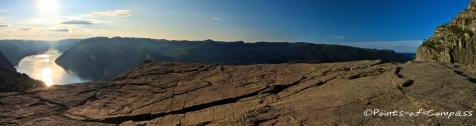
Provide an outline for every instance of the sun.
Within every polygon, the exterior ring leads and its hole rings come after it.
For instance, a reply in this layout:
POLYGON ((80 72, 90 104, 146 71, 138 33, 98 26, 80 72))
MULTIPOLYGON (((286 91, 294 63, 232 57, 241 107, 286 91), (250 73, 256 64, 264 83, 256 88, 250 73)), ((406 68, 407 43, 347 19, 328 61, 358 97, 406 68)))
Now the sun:
POLYGON ((58 2, 58 0, 37 0, 36 5, 36 7, 41 14, 52 15, 57 14, 59 5, 58 2))

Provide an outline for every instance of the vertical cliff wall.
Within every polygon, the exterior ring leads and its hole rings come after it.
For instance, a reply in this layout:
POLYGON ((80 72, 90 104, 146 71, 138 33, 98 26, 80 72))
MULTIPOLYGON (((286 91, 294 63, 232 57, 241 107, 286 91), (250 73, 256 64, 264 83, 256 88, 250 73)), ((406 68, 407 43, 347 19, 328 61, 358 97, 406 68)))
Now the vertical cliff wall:
POLYGON ((422 45, 418 47, 416 56, 415 61, 427 61, 431 60, 442 61, 452 63, 472 64, 476 64, 476 44, 475 46, 476 39, 474 36, 476 29, 476 0, 472 0, 469 4, 467 9, 462 10, 456 17, 449 22, 437 27, 432 37, 424 41, 422 45))

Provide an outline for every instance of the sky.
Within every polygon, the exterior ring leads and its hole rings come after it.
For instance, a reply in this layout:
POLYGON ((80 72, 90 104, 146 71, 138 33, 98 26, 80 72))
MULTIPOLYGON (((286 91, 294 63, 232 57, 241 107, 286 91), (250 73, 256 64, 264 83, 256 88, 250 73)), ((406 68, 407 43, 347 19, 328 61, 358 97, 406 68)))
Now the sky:
POLYGON ((470 0, 0 0, 0 39, 57 40, 71 38, 86 38, 100 36, 112 37, 116 36, 127 37, 137 37, 176 40, 200 40, 211 39, 219 41, 236 41, 255 42, 259 41, 276 42, 301 42, 350 45, 358 47, 384 49, 392 49, 398 52, 416 52, 416 48, 421 44, 423 39, 431 37, 436 27, 450 20, 467 7, 470 0))

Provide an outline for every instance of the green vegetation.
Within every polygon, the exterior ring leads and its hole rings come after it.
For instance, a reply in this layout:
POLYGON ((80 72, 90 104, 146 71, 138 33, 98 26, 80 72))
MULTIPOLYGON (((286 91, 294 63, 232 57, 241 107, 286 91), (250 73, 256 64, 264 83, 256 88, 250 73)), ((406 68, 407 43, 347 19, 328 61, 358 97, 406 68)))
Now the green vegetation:
POLYGON ((450 25, 449 23, 445 22, 446 23, 442 23, 444 24, 438 27, 439 28, 443 28, 448 29, 453 33, 454 33, 458 35, 464 35, 466 33, 470 34, 471 36, 475 33, 473 31, 466 29, 464 29, 456 25, 450 25))
POLYGON ((427 39, 423 39, 422 47, 423 46, 425 46, 435 50, 439 52, 445 51, 444 50, 444 48, 440 46, 440 43, 437 43, 433 41, 431 41, 427 39))
POLYGON ((440 52, 444 51, 444 48, 442 47, 436 47, 436 51, 440 52))
MULTIPOLYGON (((449 31, 454 34, 458 37, 463 37, 464 34, 469 34, 471 36, 475 33, 472 30, 464 29, 456 25, 451 25, 450 23, 446 22, 444 22, 443 25, 442 25, 437 28, 442 28, 447 31, 449 31)), ((444 51, 445 49, 441 43, 436 42, 432 40, 424 39, 423 40, 422 46, 424 46, 429 47, 429 48, 437 51, 440 52, 444 51)))
POLYGON ((434 42, 427 39, 423 39, 423 41, 422 46, 426 46, 431 48, 435 48, 435 43, 434 42))
POLYGON ((32 79, 27 75, 23 73, 23 74, 7 70, 1 69, 0 70, 0 93, 5 92, 25 92, 26 90, 38 87, 43 87, 46 85, 41 81, 32 79))

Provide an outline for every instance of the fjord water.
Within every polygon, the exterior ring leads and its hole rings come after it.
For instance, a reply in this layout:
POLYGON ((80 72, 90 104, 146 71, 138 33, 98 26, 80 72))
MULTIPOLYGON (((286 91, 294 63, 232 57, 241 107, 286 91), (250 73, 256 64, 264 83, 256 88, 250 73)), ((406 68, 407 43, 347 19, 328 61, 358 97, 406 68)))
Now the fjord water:
POLYGON ((57 50, 52 48, 47 51, 36 55, 30 56, 24 58, 20 61, 18 66, 15 66, 18 72, 27 74, 32 78, 45 82, 48 86, 55 85, 59 85, 76 83, 87 82, 91 80, 89 79, 80 77, 73 72, 65 70, 54 62, 62 53, 57 50))

